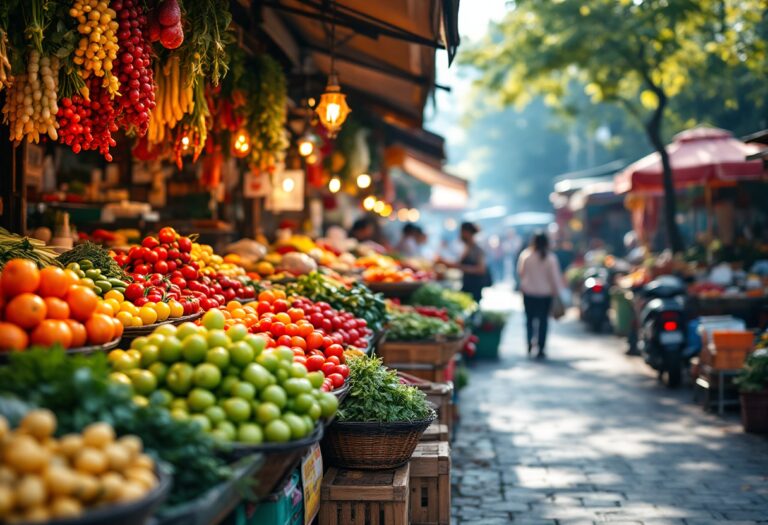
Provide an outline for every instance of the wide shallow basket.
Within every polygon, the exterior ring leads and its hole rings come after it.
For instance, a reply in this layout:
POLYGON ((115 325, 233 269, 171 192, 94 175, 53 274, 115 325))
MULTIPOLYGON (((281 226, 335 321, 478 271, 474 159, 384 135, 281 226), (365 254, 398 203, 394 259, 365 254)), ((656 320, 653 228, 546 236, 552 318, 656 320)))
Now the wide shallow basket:
POLYGON ((48 525, 143 525, 147 523, 155 510, 167 496, 172 486, 172 476, 159 467, 156 471, 158 478, 158 484, 142 499, 135 501, 98 508, 86 511, 80 517, 68 519, 56 519, 44 522, 48 525))
POLYGON ((178 325, 188 321, 193 321, 201 317, 204 313, 202 310, 196 313, 176 318, 170 318, 165 321, 139 327, 126 327, 123 332, 122 341, 124 343, 129 342, 141 336, 148 336, 158 327, 169 324, 178 325))
POLYGON ((296 468, 302 457, 307 453, 311 446, 317 443, 322 439, 324 432, 324 425, 319 423, 310 435, 302 439, 283 443, 265 443, 258 445, 253 445, 238 443, 233 443, 224 456, 230 460, 236 460, 256 454, 263 454, 264 460, 258 472, 254 475, 251 490, 254 498, 260 499, 272 493, 283 484, 292 471, 296 468))
POLYGON ((429 283, 431 281, 414 281, 392 282, 370 282, 366 281, 364 284, 373 292, 380 293, 386 297, 391 298, 407 298, 422 286, 429 283))
POLYGON ((429 418, 411 422, 378 423, 372 422, 348 422, 334 421, 327 430, 325 438, 322 443, 323 458, 331 465, 351 469, 373 470, 397 468, 408 462, 420 440, 421 436, 428 426, 437 418, 433 410, 429 418))
MULTIPOLYGON (((65 352, 68 355, 87 355, 102 352, 107 352, 117 347, 123 339, 118 338, 108 343, 100 345, 93 345, 66 349, 65 352)), ((0 363, 6 363, 10 361, 10 355, 14 352, 5 352, 0 354, 0 363)))

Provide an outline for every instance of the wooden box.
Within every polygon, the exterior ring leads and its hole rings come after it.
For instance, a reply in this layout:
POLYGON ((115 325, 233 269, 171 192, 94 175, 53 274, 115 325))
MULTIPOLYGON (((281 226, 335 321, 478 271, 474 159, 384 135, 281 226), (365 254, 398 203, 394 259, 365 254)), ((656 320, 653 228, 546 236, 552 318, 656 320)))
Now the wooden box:
POLYGON ((377 346, 377 353, 382 359, 385 365, 394 367, 393 363, 404 364, 422 364, 434 366, 446 365, 462 348, 464 339, 437 341, 414 342, 408 341, 389 341, 385 339, 377 346))
POLYGON ((451 467, 450 452, 450 447, 447 441, 421 442, 417 447, 410 461, 410 523, 414 525, 450 525, 451 493, 450 471, 451 467))
POLYGON ((395 470, 367 471, 329 468, 324 477, 321 490, 321 503, 319 515, 319 525, 409 525, 409 487, 410 465, 406 465, 395 470))
POLYGON ((426 381, 440 383, 452 382, 455 369, 455 360, 453 360, 443 365, 433 365, 422 363, 391 363, 386 365, 389 367, 426 381))
POLYGON ((742 368, 745 360, 749 353, 753 350, 754 340, 754 334, 750 331, 729 331, 713 331, 711 335, 712 342, 709 349, 711 366, 716 369, 728 369, 733 370, 742 368))
POLYGON ((421 440, 423 442, 446 441, 450 441, 450 436, 449 429, 448 425, 442 424, 437 423, 439 422, 435 422, 430 425, 422 435, 421 440))

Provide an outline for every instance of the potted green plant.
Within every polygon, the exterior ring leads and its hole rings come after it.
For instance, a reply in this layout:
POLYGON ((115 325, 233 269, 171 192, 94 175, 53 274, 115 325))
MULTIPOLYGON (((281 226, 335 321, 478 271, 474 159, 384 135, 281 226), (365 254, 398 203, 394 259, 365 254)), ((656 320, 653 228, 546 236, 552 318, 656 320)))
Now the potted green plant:
POLYGON ((349 361, 350 374, 348 379, 349 391, 337 414, 337 418, 328 428, 322 444, 323 456, 330 464, 341 467, 359 469, 387 469, 400 467, 409 460, 423 433, 436 417, 436 413, 427 401, 425 393, 400 381, 395 370, 383 367, 380 359, 376 357, 360 356, 349 361))
POLYGON ((743 370, 736 380, 740 388, 741 415, 744 428, 746 432, 757 433, 768 433, 768 348, 761 348, 752 353, 747 359, 743 370))
POLYGON ((475 333, 477 338, 475 358, 480 359, 498 359, 501 340, 503 330, 509 316, 509 312, 493 311, 481 311, 479 321, 475 333))

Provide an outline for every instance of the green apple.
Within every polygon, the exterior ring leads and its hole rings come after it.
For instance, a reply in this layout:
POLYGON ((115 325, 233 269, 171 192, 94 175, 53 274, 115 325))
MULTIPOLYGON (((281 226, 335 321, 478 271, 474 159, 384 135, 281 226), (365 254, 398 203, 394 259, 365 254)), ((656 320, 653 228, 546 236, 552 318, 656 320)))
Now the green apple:
POLYGON ((223 313, 218 309, 214 308, 207 311, 203 316, 201 321, 203 326, 209 330, 218 329, 223 329, 225 325, 225 318, 223 313))
POLYGON ((253 350, 250 345, 243 341, 239 341, 231 344, 229 347, 230 357, 233 364, 241 368, 245 367, 254 360, 255 355, 253 350))
POLYGON ((237 435, 237 429, 235 425, 231 422, 226 420, 221 422, 216 425, 216 430, 224 433, 227 441, 234 441, 237 435))
POLYGON ((190 410, 194 412, 203 412, 214 406, 216 402, 216 398, 213 393, 208 390, 201 388, 194 388, 187 397, 187 404, 190 410))
POLYGON ((310 381, 314 389, 318 389, 322 387, 325 377, 322 371, 318 371, 308 372, 307 377, 310 381))
POLYGON ((259 444, 263 442, 264 438, 262 427, 254 423, 243 423, 239 425, 237 436, 237 441, 240 442, 250 444, 259 444))
POLYGON ((251 407, 249 402, 243 399, 234 397, 226 400, 223 405, 223 408, 229 420, 235 422, 243 422, 249 420, 251 413, 251 407))
POLYGON ((256 392, 256 388, 251 384, 245 381, 240 381, 232 385, 230 392, 231 396, 243 399, 249 401, 254 400, 256 392))
POLYGON ((294 397, 300 394, 309 394, 314 390, 309 379, 292 377, 286 380, 281 384, 288 396, 294 397))
POLYGON ((177 395, 186 395, 192 387, 194 373, 194 369, 190 364, 182 362, 172 364, 169 369, 165 381, 169 389, 177 395))
POLYGON ((201 363, 195 367, 193 381, 195 386, 211 390, 218 386, 222 379, 221 372, 218 367, 210 363, 201 363))
POLYGON ((271 375, 267 369, 258 363, 249 363, 242 372, 241 377, 246 381, 253 385, 256 389, 261 390, 268 386, 271 375))
POLYGON ((280 408, 284 407, 287 401, 287 396, 285 391, 282 387, 275 385, 270 385, 260 392, 260 399, 265 402, 270 402, 274 404, 280 408))
POLYGON ((274 420, 279 418, 281 414, 280 408, 273 403, 269 402, 260 403, 256 412, 256 420, 263 425, 264 425, 274 420))
POLYGON ((288 442, 291 438, 291 428, 286 422, 279 419, 275 419, 267 424, 264 430, 265 439, 269 442, 288 442))

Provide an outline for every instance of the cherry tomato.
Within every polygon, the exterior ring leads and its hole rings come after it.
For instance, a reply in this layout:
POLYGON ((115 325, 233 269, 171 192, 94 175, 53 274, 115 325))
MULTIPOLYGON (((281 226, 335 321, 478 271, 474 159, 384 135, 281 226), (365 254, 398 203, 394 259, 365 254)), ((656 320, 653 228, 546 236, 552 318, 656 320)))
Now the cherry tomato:
POLYGON ((284 323, 277 321, 279 322, 273 322, 271 326, 271 330, 270 330, 273 335, 278 337, 286 334, 286 327, 284 323))
POLYGON ((349 375, 349 368, 348 366, 344 364, 340 364, 335 367, 335 373, 337 373, 341 375, 346 379, 349 375))
POLYGON ((336 356, 329 356, 331 357, 326 357, 326 363, 331 363, 335 365, 335 366, 341 364, 340 358, 336 356))
POLYGON ((305 316, 304 311, 299 308, 290 308, 287 312, 291 318, 292 321, 295 322, 304 318, 305 316))
POLYGON ((339 344, 333 344, 325 349, 325 355, 330 358, 331 357, 335 357, 340 358, 343 354, 343 347, 339 344))
POLYGON ((142 243, 142 246, 151 249, 156 247, 160 244, 158 240, 158 239, 152 236, 148 236, 143 239, 142 243))
POLYGON ((311 350, 316 349, 322 347, 323 343, 323 334, 317 331, 312 331, 306 338, 307 348, 311 350))
POLYGON ((277 342, 278 345, 287 346, 291 346, 292 344, 292 337, 288 335, 283 335, 278 337, 277 342))
POLYGON ((303 338, 299 336, 293 336, 289 339, 291 339, 291 345, 302 349, 302 352, 307 349, 307 343, 304 338, 303 338))
POLYGON ((306 368, 307 364, 307 359, 304 355, 298 356, 300 355, 296 355, 294 358, 294 362, 297 363, 299 363, 305 366, 306 368))
POLYGON ((165 227, 160 230, 158 234, 158 238, 160 242, 168 244, 173 243, 176 238, 176 232, 173 228, 169 227, 165 227))
POLYGON ((275 312, 286 312, 289 308, 288 302, 286 300, 282 299, 276 299, 273 304, 273 308, 275 312))
POLYGON ((334 388, 340 388, 344 383, 344 378, 341 374, 337 373, 333 373, 328 376, 328 379, 331 379, 334 388))
POLYGON ((321 355, 312 355, 306 359, 306 364, 308 371, 316 371, 321 369, 325 363, 325 358, 321 355))
POLYGON ((324 362, 320 369, 326 377, 327 377, 332 374, 336 372, 335 371, 336 364, 331 362, 324 362))
POLYGON ((300 356, 305 357, 305 355, 304 350, 298 347, 292 347, 291 349, 293 352, 295 357, 296 356, 300 356))

